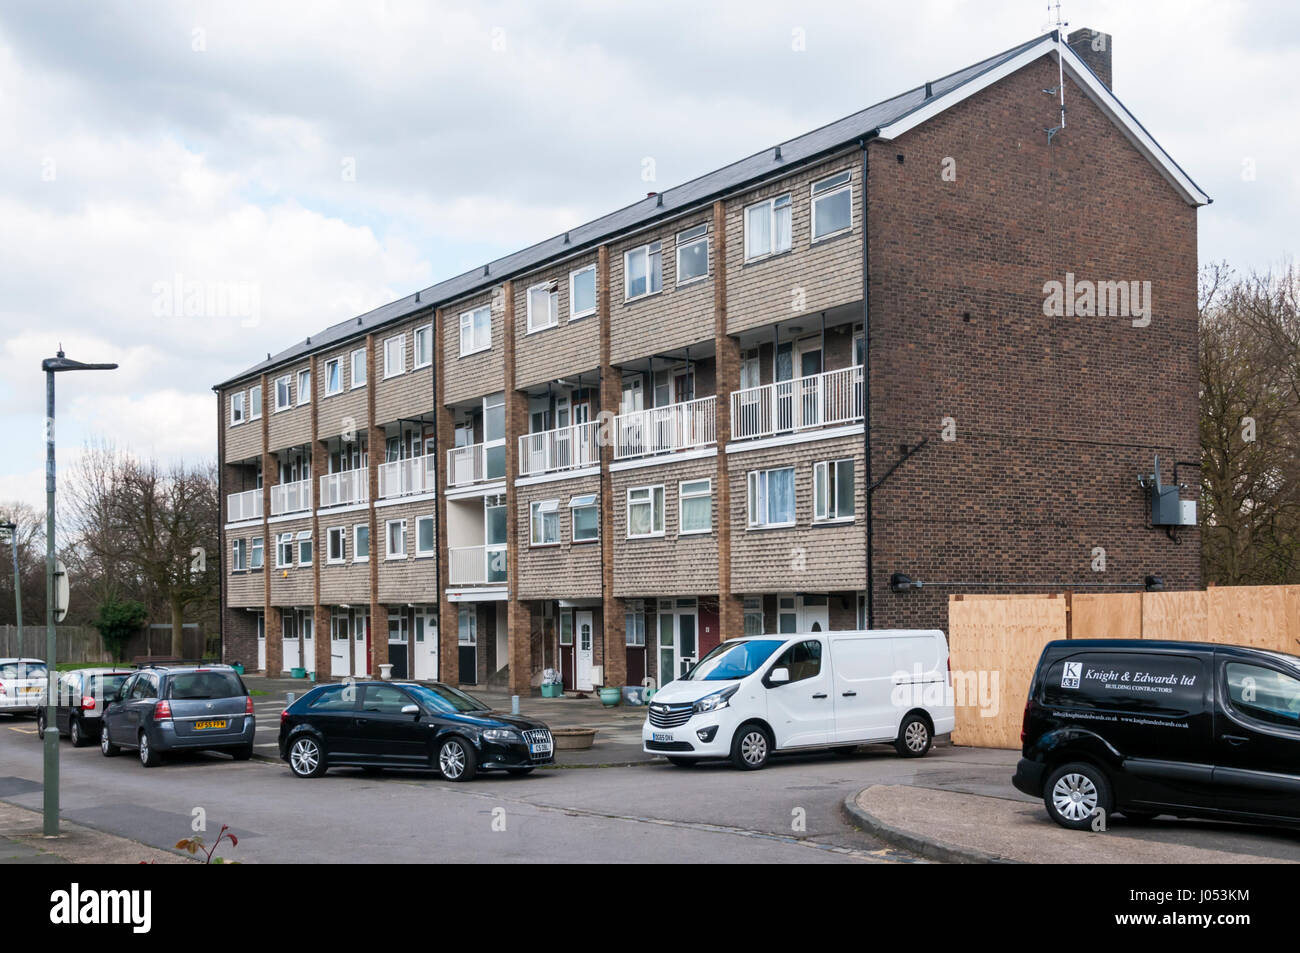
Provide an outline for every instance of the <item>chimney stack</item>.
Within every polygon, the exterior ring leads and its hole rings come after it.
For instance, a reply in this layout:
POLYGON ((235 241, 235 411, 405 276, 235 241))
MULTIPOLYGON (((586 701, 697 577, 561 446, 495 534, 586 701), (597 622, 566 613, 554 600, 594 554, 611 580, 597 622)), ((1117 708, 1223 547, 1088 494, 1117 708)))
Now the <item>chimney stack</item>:
POLYGON ((1112 39, 1111 35, 1087 28, 1082 28, 1069 34, 1066 43, 1091 69, 1108 89, 1112 89, 1112 39))

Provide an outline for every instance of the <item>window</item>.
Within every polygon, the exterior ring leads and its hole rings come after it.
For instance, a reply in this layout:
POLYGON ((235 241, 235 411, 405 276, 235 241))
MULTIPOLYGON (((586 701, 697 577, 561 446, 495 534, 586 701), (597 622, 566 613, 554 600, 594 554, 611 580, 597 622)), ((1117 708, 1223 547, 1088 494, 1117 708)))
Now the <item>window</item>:
POLYGON ((691 481, 682 481, 679 485, 679 534, 684 535, 711 532, 711 478, 691 481))
POLYGON ((791 248, 791 197, 787 194, 748 207, 745 211, 745 257, 747 261, 787 251, 791 248))
POLYGON ((743 633, 746 636, 754 636, 763 634, 764 623, 763 596, 747 596, 744 600, 743 633))
POLYGON ((250 408, 249 419, 255 420, 261 418, 262 414, 262 386, 259 384, 250 388, 249 395, 249 400, 250 408))
POLYGON ((597 495, 593 493, 571 497, 569 504, 572 522, 572 538, 574 542, 587 542, 599 540, 599 521, 597 495))
POLYGON ((309 708, 315 711, 352 711, 355 707, 355 689, 348 691, 351 686, 345 685, 334 685, 322 689, 309 703, 309 708))
POLYGON ((477 606, 462 606, 458 607, 458 643, 464 645, 475 645, 477 641, 477 606))
POLYGON ((748 474, 748 525, 752 527, 791 526, 795 521, 794 467, 752 471, 748 474))
POLYGON ((369 539, 369 525, 364 523, 354 525, 353 530, 354 549, 353 556, 353 562, 363 562, 368 561, 370 556, 369 539))
POLYGON ((852 189, 850 182, 851 173, 846 171, 812 184, 812 241, 815 242, 825 237, 846 231, 851 227, 852 189))
POLYGON ((559 644, 562 646, 569 646, 573 645, 573 610, 569 608, 562 608, 560 611, 559 622, 559 644))
POLYGON ((363 711, 368 712, 392 714, 399 714, 405 706, 415 704, 409 695, 395 686, 369 684, 364 687, 364 700, 362 706, 363 711))
POLYGON ((231 424, 236 425, 245 421, 245 393, 241 391, 232 395, 231 400, 231 424))
POLYGON ((275 402, 274 409, 276 413, 291 407, 291 379, 289 375, 285 375, 276 379, 275 384, 275 402))
POLYGON ((367 364, 365 347, 351 352, 351 388, 364 387, 367 382, 367 364))
POLYGON ((333 359, 325 362, 325 392, 326 396, 336 394, 342 391, 341 367, 339 359, 333 359))
POLYGON ((629 488, 627 492, 627 502, 628 538, 659 536, 664 534, 664 485, 629 488))
POLYGON ((595 313, 596 309, 596 266, 592 265, 585 268, 570 272, 570 320, 580 318, 595 313))
POLYGON ((311 398, 311 372, 309 368, 298 371, 297 378, 297 392, 298 404, 301 405, 308 403, 311 398))
POLYGON ((708 224, 702 224, 678 233, 676 240, 676 278, 678 286, 708 276, 709 245, 707 236, 708 224))
POLYGON ((253 537, 251 541, 249 564, 250 570, 259 570, 263 568, 264 562, 264 541, 263 537, 253 537))
POLYGON ((384 345, 384 379, 402 374, 405 370, 405 334, 400 334, 385 340, 384 345))
POLYGON ((792 645, 777 659, 772 668, 787 668, 791 683, 814 677, 821 673, 822 643, 818 640, 806 640, 792 645))
POLYGON ((330 527, 327 532, 327 563, 336 564, 346 562, 346 527, 330 527))
POLYGON ((406 519, 388 520, 386 526, 386 559, 406 559, 406 519))
POLYGON ((558 325, 558 284, 552 281, 530 287, 527 293, 527 326, 529 334, 558 325))
POLYGON ((290 567, 293 565, 294 542, 293 533, 282 533, 277 536, 277 548, 276 561, 277 568, 290 567))
POLYGON ((241 572, 245 571, 247 567, 246 556, 246 540, 242 539, 234 539, 232 542, 232 571, 237 572, 241 572))
POLYGON ((310 566, 313 561, 313 552, 312 533, 310 530, 300 531, 297 535, 298 561, 300 566, 310 566))
POLYGON ((491 348, 491 307, 486 305, 472 311, 461 313, 460 318, 460 354, 463 356, 491 348))
POLYGON ((436 549, 436 543, 434 531, 434 517, 430 515, 417 517, 416 557, 432 557, 436 549))
POLYGON ((638 647, 645 648, 646 624, 644 608, 634 610, 630 607, 625 614, 625 645, 629 647, 638 647))
POLYGON ((1294 728, 1300 727, 1300 680, 1269 668, 1244 663, 1230 662, 1225 665, 1229 697, 1234 708, 1251 720, 1294 728))
POLYGON ((432 363, 432 324, 414 330, 414 368, 420 368, 428 366, 432 363))
POLYGON ((854 462, 851 458, 842 460, 818 462, 814 467, 814 521, 853 520, 855 512, 854 462))
POLYGON ((535 501, 531 505, 531 545, 536 546, 554 545, 560 543, 558 500, 535 501))
POLYGON ((625 301, 651 294, 658 293, 662 286, 662 253, 660 241, 652 243, 626 252, 624 258, 625 290, 625 301))

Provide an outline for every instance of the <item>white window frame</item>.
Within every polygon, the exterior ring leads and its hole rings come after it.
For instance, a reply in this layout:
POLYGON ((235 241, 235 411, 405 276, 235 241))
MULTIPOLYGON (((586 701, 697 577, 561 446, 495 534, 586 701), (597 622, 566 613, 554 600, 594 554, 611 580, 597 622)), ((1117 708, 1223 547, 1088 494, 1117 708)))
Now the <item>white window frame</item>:
POLYGON ((569 279, 570 321, 577 320, 595 314, 597 310, 597 266, 593 264, 570 272, 569 279), (576 279, 588 272, 592 274, 592 306, 588 309, 580 311, 575 310, 577 297, 575 291, 576 279))
POLYGON ((437 543, 436 532, 432 531, 434 527, 434 515, 421 515, 416 517, 415 552, 416 558, 428 558, 437 554, 437 543), (420 542, 420 526, 427 523, 431 526, 431 546, 427 549, 422 549, 420 542))
POLYGON ((764 601, 762 596, 745 596, 743 603, 743 631, 746 636, 764 634, 765 617, 764 610, 764 601), (748 631, 750 620, 757 618, 757 629, 753 632, 748 631))
POLYGON ((256 420, 262 418, 262 386, 258 384, 250 387, 248 405, 248 420, 256 420), (256 394, 256 400, 254 400, 254 394, 256 394))
POLYGON ((413 369, 418 369, 432 365, 433 347, 433 329, 431 324, 417 328, 413 332, 413 369), (427 342, 428 359, 421 359, 421 340, 427 342))
POLYGON ((710 477, 679 481, 679 505, 678 509, 679 525, 678 536, 707 534, 712 532, 712 481, 710 477), (683 520, 683 515, 685 511, 684 501, 688 499, 699 499, 704 498, 709 501, 708 512, 708 525, 701 529, 686 529, 683 520), (687 486, 695 486, 703 483, 706 489, 702 490, 697 488, 688 491, 687 486))
POLYGON ((385 339, 384 344, 384 372, 383 376, 385 380, 398 376, 405 373, 406 367, 405 336, 404 332, 385 339), (392 345, 396 342, 397 348, 397 361, 393 361, 392 345), (394 370, 394 362, 398 366, 394 370))
POLYGON ((654 484, 627 488, 626 495, 626 538, 630 539, 663 537, 665 533, 665 517, 664 513, 665 491, 665 484, 654 484), (643 534, 632 534, 632 521, 631 514, 633 506, 642 506, 648 504, 651 508, 650 532, 643 534), (641 494, 643 491, 646 496, 634 500, 634 494, 641 494), (658 503, 657 514, 655 503, 657 497, 658 503))
POLYGON ((534 501, 530 504, 530 546, 536 548, 558 546, 562 540, 558 499, 534 501), (543 538, 539 539, 538 534, 539 521, 544 530, 547 516, 554 516, 554 539, 547 539, 543 531, 543 538))
POLYGON ((347 528, 342 526, 336 526, 327 528, 327 565, 345 564, 347 560, 347 528), (336 538, 338 542, 338 557, 334 555, 336 538))
POLYGON ((683 230, 677 233, 675 245, 676 249, 676 272, 675 276, 677 286, 689 285, 709 278, 711 267, 711 244, 709 240, 709 226, 706 222, 683 230), (701 243, 705 245, 705 273, 682 280, 682 252, 701 243))
POLYGON ((571 538, 573 543, 580 544, 598 542, 600 538, 599 503, 598 493, 592 493, 572 496, 569 503, 571 527, 571 538), (595 511, 596 515, 595 536, 579 538, 576 534, 577 530, 576 511, 590 509, 595 511))
POLYGON ((459 334, 460 356, 463 357, 491 349, 492 327, 492 319, 491 308, 490 304, 463 312, 459 316, 459 334), (478 336, 480 329, 476 320, 485 312, 487 317, 485 340, 480 343, 478 336), (467 347, 467 331, 469 332, 467 347))
POLYGON ((558 282, 552 280, 532 285, 527 289, 526 296, 527 322, 527 333, 532 334, 554 327, 558 326, 558 282), (546 313, 545 319, 539 320, 534 308, 534 292, 546 292, 546 313))
POLYGON ((848 515, 840 515, 835 505, 837 494, 831 484, 831 467, 835 467, 834 480, 837 485, 841 478, 839 470, 841 465, 847 464, 851 473, 851 482, 856 481, 856 470, 854 457, 815 462, 814 467, 814 506, 813 523, 852 523, 856 518, 856 486, 854 486, 854 512, 848 515), (825 492, 823 495, 823 480, 825 485, 825 492))
POLYGON ((623 279, 625 298, 625 302, 644 298, 661 293, 663 284, 662 277, 662 241, 654 241, 629 250, 624 253, 624 264, 623 279), (646 291, 636 295, 631 295, 629 275, 630 269, 630 262, 633 256, 639 254, 644 254, 646 261, 646 291), (651 267, 651 255, 657 255, 659 264, 659 287, 655 289, 653 278, 654 273, 651 267))
POLYGON ((236 426, 242 424, 247 420, 246 411, 246 396, 245 392, 241 391, 231 395, 230 412, 230 422, 231 426, 236 426))
POLYGON ((641 608, 633 608, 629 607, 625 613, 625 647, 638 648, 646 648, 646 615, 643 602, 641 608))
POLYGON ((407 522, 405 518, 387 520, 385 524, 385 560, 403 560, 407 558, 406 545, 406 526, 407 522), (395 552, 392 546, 392 529, 393 525, 400 525, 401 540, 402 548, 400 553, 395 552))
POLYGON ((231 540, 232 548, 232 561, 231 566, 232 572, 236 572, 241 573, 247 571, 247 541, 242 538, 236 538, 231 540))
POLYGON ((277 377, 274 382, 275 390, 275 395, 274 412, 278 413, 292 408, 293 404, 292 395, 292 375, 287 374, 277 377), (281 405, 281 384, 283 384, 286 401, 281 405))
POLYGON ((343 387, 341 359, 335 358, 324 362, 324 373, 323 392, 326 397, 342 393, 343 387), (336 386, 330 387, 331 371, 336 386))
POLYGON ((252 537, 249 549, 249 559, 248 566, 250 571, 260 570, 264 568, 264 537, 252 537))
POLYGON ((353 550, 352 563, 369 562, 371 549, 368 523, 361 523, 353 525, 353 550), (357 540, 360 538, 360 534, 363 529, 366 543, 366 551, 364 555, 359 554, 357 540))
POLYGON ((302 567, 308 567, 312 565, 314 561, 314 544, 311 530, 304 530, 297 533, 295 543, 298 565, 302 567), (304 544, 307 548, 307 559, 303 558, 304 548, 304 544))
POLYGON ((304 368, 297 371, 295 385, 297 396, 297 405, 301 406, 310 402, 311 398, 311 372, 310 368, 304 368))
POLYGON ((293 561, 294 551, 294 534, 290 532, 276 534, 276 568, 290 568, 294 565, 293 561), (285 547, 288 547, 289 557, 288 561, 284 560, 285 547))
POLYGON ((366 348, 362 347, 352 351, 350 355, 350 389, 356 389, 366 386, 368 378, 368 370, 366 356, 366 348), (358 367, 360 367, 360 373, 358 376, 358 367))
POLYGON ((852 171, 845 169, 810 184, 811 217, 810 236, 810 244, 815 244, 821 241, 852 231, 853 203, 852 171), (819 236, 817 232, 817 219, 818 203, 847 191, 849 198, 849 224, 843 227, 819 236))
POLYGON ((744 261, 748 262, 761 260, 788 252, 793 246, 793 218, 792 197, 790 193, 785 193, 751 204, 745 208, 743 218, 744 261), (761 208, 766 208, 768 217, 768 250, 760 253, 752 253, 749 244, 750 229, 749 224, 751 214, 761 208), (791 209, 790 215, 791 221, 789 241, 784 247, 777 248, 776 214, 778 203, 784 203, 779 207, 791 209))
POLYGON ((792 527, 797 523, 797 492, 795 467, 790 466, 786 467, 775 467, 750 471, 747 475, 747 526, 751 529, 766 529, 792 527), (763 504, 757 508, 765 521, 768 509, 768 489, 771 473, 789 470, 792 474, 791 485, 793 496, 791 508, 791 520, 779 522, 754 521, 755 510, 755 497, 763 504))

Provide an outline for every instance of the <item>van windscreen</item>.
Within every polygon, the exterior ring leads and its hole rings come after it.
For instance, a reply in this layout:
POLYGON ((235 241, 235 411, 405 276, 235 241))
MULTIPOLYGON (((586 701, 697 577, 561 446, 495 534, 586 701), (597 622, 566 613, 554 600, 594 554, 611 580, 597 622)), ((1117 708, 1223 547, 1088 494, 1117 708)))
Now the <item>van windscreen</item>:
POLYGON ((756 639, 737 643, 723 643, 706 655, 683 679, 696 681, 729 680, 744 678, 758 669, 786 641, 782 639, 771 640, 756 639))

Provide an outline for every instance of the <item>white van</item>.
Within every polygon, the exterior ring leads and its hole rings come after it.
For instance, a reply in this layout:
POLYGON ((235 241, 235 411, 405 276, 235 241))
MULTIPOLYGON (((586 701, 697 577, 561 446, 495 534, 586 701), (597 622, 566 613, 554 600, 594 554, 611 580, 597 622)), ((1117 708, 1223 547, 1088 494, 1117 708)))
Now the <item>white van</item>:
POLYGON ((643 729, 643 751, 666 756, 674 764, 686 766, 702 759, 729 757, 736 766, 750 770, 763 767, 773 751, 826 748, 850 751, 860 744, 892 742, 903 757, 920 757, 929 750, 936 735, 952 732, 954 717, 946 638, 939 630, 877 630, 754 636, 726 641, 707 654, 687 675, 664 686, 653 697, 643 729))

